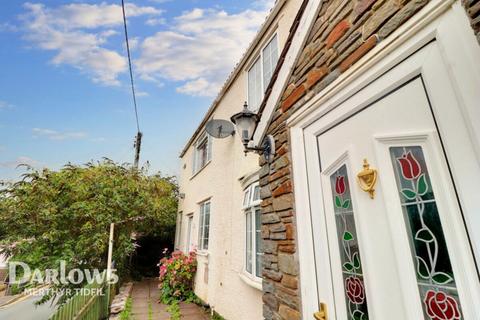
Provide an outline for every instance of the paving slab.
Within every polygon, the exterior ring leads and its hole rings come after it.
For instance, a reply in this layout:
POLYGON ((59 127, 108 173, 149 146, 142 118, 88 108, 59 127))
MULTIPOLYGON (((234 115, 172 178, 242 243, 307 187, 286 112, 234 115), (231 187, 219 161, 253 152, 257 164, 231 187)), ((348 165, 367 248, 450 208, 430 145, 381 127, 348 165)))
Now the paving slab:
MULTIPOLYGON (((146 279, 142 281, 134 283, 131 298, 132 296, 132 316, 133 320, 170 320, 170 315, 167 311, 168 306, 158 302, 159 296, 158 279, 146 279)), ((205 312, 204 310, 195 304, 181 302, 179 306, 182 320, 209 320, 210 318, 205 312)))

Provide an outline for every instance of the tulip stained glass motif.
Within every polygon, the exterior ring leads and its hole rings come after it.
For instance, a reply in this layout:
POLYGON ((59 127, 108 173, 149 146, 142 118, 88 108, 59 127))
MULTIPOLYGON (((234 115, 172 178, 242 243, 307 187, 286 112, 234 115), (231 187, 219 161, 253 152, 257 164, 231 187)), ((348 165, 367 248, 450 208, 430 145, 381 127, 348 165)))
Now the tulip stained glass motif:
POLYGON ((463 319, 454 275, 434 194, 422 148, 418 146, 390 148, 391 158, 394 166, 397 185, 400 195, 402 207, 407 228, 412 255, 416 269, 418 286, 422 302, 425 320, 456 320, 463 319))
POLYGON ((350 193, 349 183, 346 165, 343 165, 339 170, 330 177, 332 189, 336 227, 341 259, 347 312, 348 316, 348 320, 368 320, 368 312, 361 259, 357 238, 357 234, 355 224, 353 204, 350 193))

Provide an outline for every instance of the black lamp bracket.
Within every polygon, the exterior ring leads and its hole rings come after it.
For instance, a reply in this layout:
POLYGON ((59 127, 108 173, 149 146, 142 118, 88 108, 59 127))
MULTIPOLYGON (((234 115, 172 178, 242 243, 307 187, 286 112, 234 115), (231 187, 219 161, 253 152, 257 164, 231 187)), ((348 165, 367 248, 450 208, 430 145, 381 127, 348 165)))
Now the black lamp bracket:
POLYGON ((267 162, 271 163, 272 162, 275 155, 275 140, 272 135, 267 135, 264 139, 261 147, 248 147, 248 144, 244 144, 244 151, 246 155, 249 152, 255 152, 255 153, 264 155, 265 158, 267 162))

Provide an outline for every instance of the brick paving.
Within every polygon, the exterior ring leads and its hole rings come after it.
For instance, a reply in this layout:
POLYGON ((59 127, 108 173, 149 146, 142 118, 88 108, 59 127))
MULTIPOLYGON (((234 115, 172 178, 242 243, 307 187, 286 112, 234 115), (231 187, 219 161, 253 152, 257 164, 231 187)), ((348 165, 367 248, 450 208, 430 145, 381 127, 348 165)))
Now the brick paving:
MULTIPOLYGON (((167 306, 158 302, 159 296, 158 281, 155 279, 146 279, 142 281, 134 283, 131 298, 132 296, 132 320, 170 320, 170 315, 167 311, 167 306)), ((203 309, 196 305, 183 302, 179 304, 182 320, 208 320, 210 319, 203 309)))

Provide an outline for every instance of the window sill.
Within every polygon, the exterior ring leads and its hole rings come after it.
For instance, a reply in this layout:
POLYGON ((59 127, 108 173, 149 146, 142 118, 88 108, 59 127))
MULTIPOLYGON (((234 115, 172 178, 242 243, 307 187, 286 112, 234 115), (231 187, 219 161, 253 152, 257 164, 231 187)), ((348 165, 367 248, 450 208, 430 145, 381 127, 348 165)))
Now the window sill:
POLYGON ((245 272, 247 271, 243 271, 239 273, 240 278, 248 285, 258 290, 262 291, 262 279, 260 278, 255 277, 247 273, 245 272))
POLYGON ((206 168, 212 161, 213 160, 209 160, 205 165, 193 174, 190 178, 191 181, 194 178, 206 168))
POLYGON ((208 258, 209 254, 209 252, 205 250, 201 250, 203 251, 197 251, 196 255, 202 257, 208 258))

